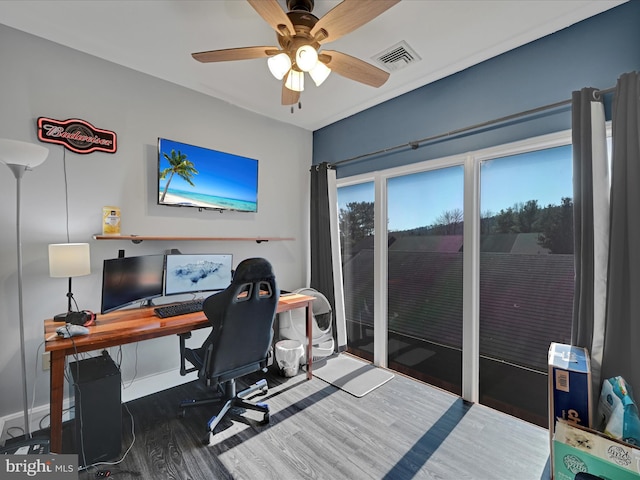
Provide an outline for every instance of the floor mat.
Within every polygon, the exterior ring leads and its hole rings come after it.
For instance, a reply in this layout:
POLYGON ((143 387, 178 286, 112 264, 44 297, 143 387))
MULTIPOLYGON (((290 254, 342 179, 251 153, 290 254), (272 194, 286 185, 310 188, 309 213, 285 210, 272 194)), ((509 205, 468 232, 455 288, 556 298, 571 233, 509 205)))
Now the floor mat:
POLYGON ((313 368, 313 375, 357 397, 361 397, 387 382, 393 378, 394 374, 386 370, 376 367, 369 363, 355 358, 348 355, 341 354, 334 357, 328 358, 325 364, 318 368, 313 368))

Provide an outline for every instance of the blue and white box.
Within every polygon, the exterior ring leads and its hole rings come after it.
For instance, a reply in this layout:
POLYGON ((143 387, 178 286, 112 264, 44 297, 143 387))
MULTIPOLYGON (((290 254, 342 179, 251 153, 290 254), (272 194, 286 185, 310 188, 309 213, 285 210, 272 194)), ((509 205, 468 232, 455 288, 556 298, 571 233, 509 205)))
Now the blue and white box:
POLYGON ((555 424, 556 418, 561 418, 569 422, 590 428, 592 415, 592 396, 591 381, 590 358, 586 348, 556 343, 551 343, 549 351, 549 399, 550 427, 555 424))
POLYGON ((590 428, 592 415, 592 399, 590 357, 586 348, 557 343, 551 343, 548 354, 549 378, 549 420, 550 448, 553 456, 553 441, 557 419, 560 418, 572 424, 590 428))

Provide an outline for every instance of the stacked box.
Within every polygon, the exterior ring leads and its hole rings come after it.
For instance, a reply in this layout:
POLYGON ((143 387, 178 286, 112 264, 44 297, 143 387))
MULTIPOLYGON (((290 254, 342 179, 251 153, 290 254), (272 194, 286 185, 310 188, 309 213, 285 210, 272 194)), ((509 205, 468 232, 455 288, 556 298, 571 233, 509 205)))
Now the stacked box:
POLYGON ((627 480, 640 480, 640 450, 628 444, 613 439, 593 430, 577 426, 562 420, 558 420, 553 443, 554 452, 553 469, 555 480, 574 480, 576 474, 580 472, 588 473, 604 479, 627 480))
POLYGON ((549 425, 551 458, 553 466, 553 441, 556 423, 557 419, 563 419, 575 424, 591 428, 592 408, 591 374, 589 354, 585 348, 557 343, 551 343, 548 354, 549 378, 549 425))

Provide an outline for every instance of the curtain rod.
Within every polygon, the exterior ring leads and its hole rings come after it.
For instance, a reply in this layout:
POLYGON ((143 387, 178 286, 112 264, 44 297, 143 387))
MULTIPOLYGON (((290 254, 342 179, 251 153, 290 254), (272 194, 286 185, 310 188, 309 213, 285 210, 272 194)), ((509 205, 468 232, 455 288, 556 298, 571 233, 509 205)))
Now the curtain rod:
MULTIPOLYGON (((332 163, 334 167, 346 163, 386 153, 403 148, 409 147, 414 150, 418 149, 421 143, 429 142, 447 137, 457 136, 462 133, 527 116, 566 105, 571 104, 572 99, 569 99, 546 105, 514 114, 483 122, 453 130, 445 133, 438 134, 415 141, 390 147, 376 151, 360 155, 332 163)), ((599 90, 594 94, 600 99, 605 95, 615 91, 615 86, 604 90, 599 90)))

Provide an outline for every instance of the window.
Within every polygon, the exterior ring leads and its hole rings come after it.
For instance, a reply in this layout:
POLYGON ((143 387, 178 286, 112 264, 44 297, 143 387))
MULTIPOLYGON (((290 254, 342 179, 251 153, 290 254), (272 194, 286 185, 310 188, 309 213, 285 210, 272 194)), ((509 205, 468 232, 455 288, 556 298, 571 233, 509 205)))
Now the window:
POLYGON ((343 266, 343 274, 347 339, 348 351, 373 362, 374 321, 374 182, 365 182, 338 189, 339 221, 341 251, 343 266))
POLYGON ((480 168, 481 213, 480 262, 480 359, 479 370, 480 402, 542 426, 547 426, 547 352, 551 342, 570 343, 573 300, 574 263, 573 256, 572 150, 570 145, 551 148, 483 161, 480 168))
POLYGON ((549 343, 569 341, 573 292, 572 185, 570 131, 444 159, 438 159, 338 181, 338 189, 348 343, 350 351, 384 366, 546 427, 547 377, 546 359, 549 343))
POLYGON ((387 182, 388 239, 388 336, 388 367, 461 395, 462 369, 462 270, 464 171, 462 166, 453 166, 389 178, 387 182))

